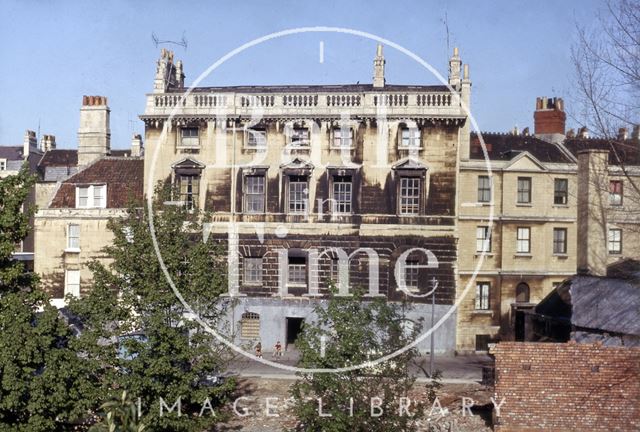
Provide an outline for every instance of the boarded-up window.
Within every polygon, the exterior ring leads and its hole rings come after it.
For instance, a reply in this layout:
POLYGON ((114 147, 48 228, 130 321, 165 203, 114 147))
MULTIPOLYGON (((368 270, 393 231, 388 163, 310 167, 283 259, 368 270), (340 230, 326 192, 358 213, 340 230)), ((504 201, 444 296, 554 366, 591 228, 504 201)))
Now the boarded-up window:
POLYGON ((250 312, 246 312, 242 315, 241 324, 241 338, 244 339, 253 339, 251 340, 259 339, 260 333, 260 318, 258 314, 250 312))

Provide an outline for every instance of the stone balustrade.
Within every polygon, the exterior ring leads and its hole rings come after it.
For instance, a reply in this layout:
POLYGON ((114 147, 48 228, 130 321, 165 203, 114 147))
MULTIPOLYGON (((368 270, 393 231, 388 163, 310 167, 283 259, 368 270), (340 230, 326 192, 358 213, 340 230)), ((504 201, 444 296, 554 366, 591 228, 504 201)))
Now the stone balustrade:
POLYGON ((142 118, 157 118, 171 115, 206 116, 250 116, 258 113, 266 117, 309 116, 338 116, 345 114, 356 116, 375 116, 381 114, 389 116, 465 118, 466 115, 460 105, 460 94, 443 91, 385 91, 381 92, 371 91, 345 92, 284 92, 246 93, 229 91, 225 92, 205 92, 200 89, 187 95, 176 93, 153 94, 148 95, 147 108, 142 118))

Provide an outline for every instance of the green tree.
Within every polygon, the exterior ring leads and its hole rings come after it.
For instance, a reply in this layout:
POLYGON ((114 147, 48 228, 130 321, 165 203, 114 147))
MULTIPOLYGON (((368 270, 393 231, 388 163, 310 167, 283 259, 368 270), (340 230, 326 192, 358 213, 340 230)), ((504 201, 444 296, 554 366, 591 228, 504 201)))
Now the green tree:
MULTIPOLYGON (((294 384, 291 391, 294 401, 294 411, 298 418, 297 430, 312 431, 382 431, 396 430, 411 431, 416 429, 415 422, 423 416, 424 403, 411 399, 408 413, 399 409, 401 403, 407 405, 409 394, 416 380, 409 372, 408 365, 419 355, 416 349, 409 349, 391 360, 352 371, 309 374, 300 374, 301 379, 294 384), (379 406, 372 413, 372 403, 379 406)), ((362 364, 405 347, 419 331, 421 324, 414 322, 411 327, 405 317, 405 305, 391 304, 382 299, 364 300, 359 293, 349 297, 333 296, 325 307, 319 306, 315 308, 316 319, 310 324, 305 323, 301 336, 296 343, 301 353, 300 367, 309 368, 335 369, 362 364)))
MULTIPOLYGON (((229 379, 220 385, 206 386, 197 384, 206 375, 224 371, 228 353, 213 336, 201 329, 195 321, 185 318, 186 310, 174 293, 164 275, 155 251, 149 228, 149 212, 133 205, 124 218, 111 220, 109 226, 114 235, 113 244, 104 250, 112 260, 107 266, 96 262, 91 265, 94 276, 93 288, 88 295, 71 303, 70 308, 86 326, 77 342, 94 368, 97 388, 105 395, 116 395, 125 389, 132 398, 140 398, 142 422, 155 431, 199 431, 220 421, 225 415, 217 409, 227 401, 236 383, 229 379), (170 408, 179 400, 181 415, 177 415, 177 408, 169 414, 165 408, 160 415, 161 400, 170 408), (139 336, 122 338, 135 333, 139 336)), ((202 242, 202 215, 176 206, 161 206, 169 197, 167 189, 159 189, 153 211, 156 238, 166 267, 180 293, 199 315, 215 326, 225 312, 226 304, 220 295, 227 290, 225 260, 222 256, 223 250, 212 241, 202 242)))
POLYGON ((38 286, 38 279, 33 273, 26 271, 22 263, 13 260, 11 255, 17 243, 28 234, 30 217, 34 209, 27 208, 22 211, 23 204, 35 181, 25 165, 18 174, 0 179, 0 429, 10 431, 56 431, 69 430, 70 424, 82 421, 87 411, 86 397, 87 383, 82 361, 68 345, 73 336, 66 321, 49 302, 49 298, 38 286))
POLYGON ((104 411, 103 419, 89 429, 89 432, 142 432, 147 429, 144 424, 139 422, 138 415, 138 408, 135 402, 129 399, 125 390, 120 397, 104 403, 100 408, 104 411))

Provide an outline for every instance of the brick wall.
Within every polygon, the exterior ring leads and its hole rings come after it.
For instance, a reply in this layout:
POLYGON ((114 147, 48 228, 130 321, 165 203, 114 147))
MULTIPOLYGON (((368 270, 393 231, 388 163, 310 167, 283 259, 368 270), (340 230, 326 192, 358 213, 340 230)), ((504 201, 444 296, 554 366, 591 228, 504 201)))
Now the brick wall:
POLYGON ((506 400, 500 409, 500 416, 496 418, 496 431, 536 431, 543 430, 566 431, 640 431, 640 348, 604 347, 597 344, 583 344, 527 343, 507 342, 498 344, 493 350, 496 360, 496 401, 506 400))

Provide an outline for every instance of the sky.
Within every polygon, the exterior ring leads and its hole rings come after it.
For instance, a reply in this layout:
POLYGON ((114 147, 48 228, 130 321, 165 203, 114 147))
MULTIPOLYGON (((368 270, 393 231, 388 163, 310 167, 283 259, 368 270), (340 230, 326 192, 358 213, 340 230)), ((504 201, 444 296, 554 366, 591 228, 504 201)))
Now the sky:
MULTIPOLYGON (((288 29, 313 26, 343 27, 367 32, 392 41, 417 54, 446 77, 448 61, 454 46, 459 47, 462 61, 469 64, 472 87, 471 110, 482 131, 504 131, 532 126, 536 96, 561 96, 568 100, 573 91, 574 71, 570 56, 571 46, 576 37, 576 24, 589 25, 595 21, 603 2, 595 0, 573 1, 445 1, 391 0, 343 1, 162 1, 113 0, 108 2, 88 1, 0 0, 0 145, 21 145, 26 128, 55 135, 58 148, 76 148, 80 106, 83 95, 107 95, 111 112, 111 148, 128 148, 133 133, 143 133, 144 127, 138 116, 144 112, 146 94, 152 91, 156 60, 162 47, 174 49, 176 59, 183 60, 187 86, 224 54, 258 37, 288 29), (155 45, 153 34, 161 41, 187 41, 187 48, 172 44, 155 45)), ((371 83, 376 42, 357 36, 333 33, 309 33, 283 37, 252 47, 227 62, 202 81, 201 85, 323 84, 371 83), (324 60, 320 63, 320 41, 324 46, 324 60)), ((440 84, 435 76, 404 54, 389 48, 385 48, 387 84, 440 84)))

